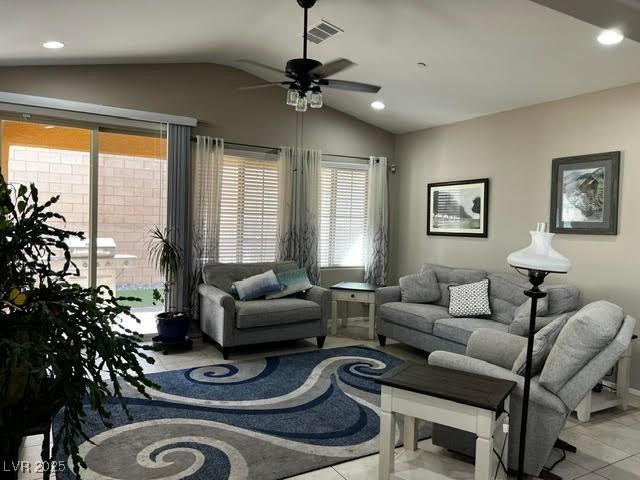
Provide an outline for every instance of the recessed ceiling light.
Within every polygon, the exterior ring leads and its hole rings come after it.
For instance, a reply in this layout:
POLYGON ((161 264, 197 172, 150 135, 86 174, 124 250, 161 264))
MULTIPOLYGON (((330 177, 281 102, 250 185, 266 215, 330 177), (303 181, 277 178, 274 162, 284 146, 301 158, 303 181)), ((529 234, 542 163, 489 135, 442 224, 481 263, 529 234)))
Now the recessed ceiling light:
POLYGON ((385 104, 381 101, 375 101, 371 103, 371 108, 373 108, 375 110, 382 110, 385 108, 385 104))
POLYGON ((57 41, 47 41, 42 44, 43 47, 49 49, 59 49, 64 47, 65 46, 63 42, 57 41))
POLYGON ((597 38, 598 42, 604 45, 614 45, 619 43, 625 38, 619 31, 615 30, 604 30, 599 34, 597 38))

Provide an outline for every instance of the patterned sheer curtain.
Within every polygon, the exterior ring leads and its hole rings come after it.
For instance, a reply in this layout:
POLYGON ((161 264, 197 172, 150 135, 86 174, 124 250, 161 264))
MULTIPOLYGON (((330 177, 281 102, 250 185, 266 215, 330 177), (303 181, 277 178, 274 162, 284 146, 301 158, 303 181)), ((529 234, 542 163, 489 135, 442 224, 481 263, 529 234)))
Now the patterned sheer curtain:
POLYGON ((192 148, 193 169, 192 184, 192 222, 193 228, 192 257, 193 261, 192 282, 192 304, 195 305, 197 301, 197 286, 201 279, 202 268, 205 264, 218 261, 220 210, 220 196, 224 151, 224 140, 205 136, 197 136, 192 148))
POLYGON ((377 285, 385 285, 388 272, 388 250, 389 246, 388 229, 388 194, 387 161, 385 157, 372 157, 371 156, 369 165, 367 223, 367 235, 365 241, 365 282, 377 285))
POLYGON ((319 191, 321 167, 321 152, 317 150, 282 147, 279 154, 278 166, 279 172, 279 217, 278 240, 278 260, 289 260, 296 261, 301 268, 305 268, 312 284, 318 285, 320 281, 320 270, 318 260, 319 222, 319 191))

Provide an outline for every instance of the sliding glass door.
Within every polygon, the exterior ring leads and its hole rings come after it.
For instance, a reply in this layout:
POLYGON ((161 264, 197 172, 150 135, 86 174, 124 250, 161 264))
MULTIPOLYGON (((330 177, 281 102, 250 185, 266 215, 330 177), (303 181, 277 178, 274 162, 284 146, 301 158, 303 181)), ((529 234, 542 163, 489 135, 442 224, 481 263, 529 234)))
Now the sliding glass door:
POLYGON ((164 230, 167 216, 167 142, 162 129, 141 134, 100 131, 99 136, 99 146, 97 192, 97 284, 106 284, 123 296, 140 298, 142 302, 131 302, 132 310, 142 321, 143 333, 152 333, 155 329, 155 314, 163 309, 163 305, 153 301, 153 288, 162 291, 162 278, 148 259, 148 245, 151 231, 157 228, 164 230))
MULTIPOLYGON (((86 239, 71 238, 68 242, 74 261, 80 269, 80 275, 71 279, 82 286, 108 285, 117 296, 133 296, 141 298, 143 302, 131 302, 134 312, 150 323, 141 327, 151 333, 154 327, 153 314, 164 307, 152 303, 152 289, 161 286, 162 279, 148 261, 147 256, 149 233, 155 228, 163 229, 166 221, 167 195, 167 150, 166 131, 163 125, 153 125, 133 131, 121 130, 108 130, 98 125, 70 126, 29 118, 29 121, 9 119, 0 120, 0 148, 2 175, 10 182, 35 185, 39 190, 41 201, 58 194, 60 198, 54 209, 66 218, 64 229, 85 232, 86 239)), ((62 226, 60 220, 52 220, 62 226)))
MULTIPOLYGON (((53 196, 60 196, 59 201, 55 205, 55 211, 63 215, 67 223, 51 218, 51 223, 59 227, 88 234, 90 225, 90 159, 92 130, 48 124, 2 120, 2 173, 9 183, 34 184, 37 189, 42 202, 53 196)), ((68 241, 72 256, 80 271, 80 276, 72 278, 74 282, 86 287, 90 285, 88 249, 88 242, 75 237, 68 241)), ((57 260, 62 264, 63 258, 57 260)))

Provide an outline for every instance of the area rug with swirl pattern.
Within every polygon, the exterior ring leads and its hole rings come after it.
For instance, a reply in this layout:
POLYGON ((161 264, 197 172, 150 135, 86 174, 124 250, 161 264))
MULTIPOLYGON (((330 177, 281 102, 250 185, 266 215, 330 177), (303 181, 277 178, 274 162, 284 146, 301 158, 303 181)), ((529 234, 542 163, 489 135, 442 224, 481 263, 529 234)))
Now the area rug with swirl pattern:
MULTIPOLYGON (((80 450, 88 465, 81 477, 88 479, 156 480, 163 479, 280 479, 376 453, 378 449, 380 390, 374 379, 402 362, 398 358, 368 347, 355 346, 336 348, 236 362, 228 361, 208 366, 147 375, 162 389, 148 391, 152 399, 146 399, 132 389, 127 390, 128 404, 134 420, 130 421, 115 401, 109 408, 114 428, 104 428, 95 413, 87 409, 87 431, 91 440, 83 443, 80 450)), ((420 423, 420 438, 429 438, 431 425, 420 423)), ((74 476, 68 472, 58 474, 57 479, 70 479, 74 476)), ((399 445, 402 425, 400 421, 396 432, 399 445)))

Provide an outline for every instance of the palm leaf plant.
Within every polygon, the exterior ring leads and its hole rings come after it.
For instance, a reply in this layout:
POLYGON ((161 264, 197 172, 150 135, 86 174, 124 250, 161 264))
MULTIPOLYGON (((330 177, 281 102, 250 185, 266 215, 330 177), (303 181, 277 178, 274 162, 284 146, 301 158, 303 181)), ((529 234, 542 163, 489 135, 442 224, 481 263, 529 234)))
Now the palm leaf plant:
POLYGON ((43 452, 43 461, 50 461, 60 449, 72 462, 74 472, 79 479, 86 464, 79 453, 79 443, 89 440, 85 431, 86 409, 94 409, 105 426, 111 427, 109 406, 115 402, 129 415, 122 391, 124 381, 146 396, 145 387, 156 387, 144 375, 141 361, 154 362, 144 351, 149 348, 140 344, 141 336, 121 326, 122 316, 131 315, 130 307, 121 305, 118 300, 135 301, 131 296, 117 299, 108 287, 85 288, 73 283, 73 277, 78 275, 78 270, 72 260, 67 241, 72 235, 84 238, 83 234, 56 227, 54 223, 64 222, 64 217, 52 211, 59 197, 40 202, 35 184, 30 186, 9 184, 0 176, 0 459, 6 466, 17 459, 17 447, 27 428, 42 422, 48 422, 62 406, 54 432, 53 452, 43 452))
POLYGON ((183 264, 183 253, 181 248, 170 238, 169 231, 155 227, 150 234, 148 255, 151 262, 164 278, 162 294, 158 289, 154 289, 153 295, 155 303, 164 300, 164 312, 157 316, 157 323, 160 340, 168 342, 177 342, 184 341, 192 317, 186 312, 178 311, 174 301, 174 297, 172 289, 176 288, 178 276, 183 264))

